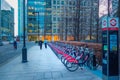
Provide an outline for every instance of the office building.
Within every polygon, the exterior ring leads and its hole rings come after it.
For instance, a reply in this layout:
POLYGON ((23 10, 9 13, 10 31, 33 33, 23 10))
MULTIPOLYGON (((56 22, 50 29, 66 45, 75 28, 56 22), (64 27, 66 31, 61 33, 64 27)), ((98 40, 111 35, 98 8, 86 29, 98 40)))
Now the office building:
POLYGON ((44 7, 46 3, 45 4, 44 0, 28 0, 27 5, 27 31, 28 39, 29 41, 33 41, 41 39, 44 40, 44 7))
POLYGON ((98 14, 99 6, 98 5, 99 1, 97 0, 80 0, 80 21, 79 26, 80 24, 80 40, 96 40, 97 42, 98 38, 98 36, 99 30, 98 32, 99 28, 98 24, 99 18, 98 14))
POLYGON ((50 1, 52 2, 52 32, 53 40, 74 40, 74 32, 76 16, 76 0, 54 0, 50 1))
POLYGON ((1 8, 0 12, 1 16, 1 20, 0 24, 1 22, 0 26, 1 24, 0 29, 0 33, 1 31, 0 36, 1 36, 1 40, 5 41, 9 41, 14 39, 14 9, 11 7, 12 6, 8 4, 5 0, 1 0, 1 8))
POLYGON ((51 0, 44 0, 45 4, 44 11, 44 38, 47 40, 51 41, 52 39, 52 16, 51 11, 52 13, 51 9, 52 11, 51 6, 51 0))

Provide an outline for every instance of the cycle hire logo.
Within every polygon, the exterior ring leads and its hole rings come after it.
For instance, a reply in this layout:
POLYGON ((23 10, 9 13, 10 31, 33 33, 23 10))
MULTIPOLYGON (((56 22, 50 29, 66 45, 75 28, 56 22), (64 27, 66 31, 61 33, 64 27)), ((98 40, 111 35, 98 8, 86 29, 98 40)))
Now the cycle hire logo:
POLYGON ((102 28, 106 28, 107 26, 107 17, 104 17, 102 20, 102 28))
POLYGON ((119 24, 118 19, 119 18, 109 18, 109 27, 113 28, 118 27, 118 22, 119 24))

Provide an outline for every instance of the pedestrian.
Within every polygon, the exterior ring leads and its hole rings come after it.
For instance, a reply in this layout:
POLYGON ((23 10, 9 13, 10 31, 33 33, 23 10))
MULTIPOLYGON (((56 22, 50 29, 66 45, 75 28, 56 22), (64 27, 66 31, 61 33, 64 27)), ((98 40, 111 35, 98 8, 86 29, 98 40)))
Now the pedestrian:
POLYGON ((15 39, 13 45, 15 50, 16 48, 17 50, 17 41, 15 39))
POLYGON ((47 40, 44 40, 44 43, 46 49, 47 47, 47 40))
POLYGON ((40 49, 42 49, 42 43, 43 43, 41 39, 39 42, 40 49))

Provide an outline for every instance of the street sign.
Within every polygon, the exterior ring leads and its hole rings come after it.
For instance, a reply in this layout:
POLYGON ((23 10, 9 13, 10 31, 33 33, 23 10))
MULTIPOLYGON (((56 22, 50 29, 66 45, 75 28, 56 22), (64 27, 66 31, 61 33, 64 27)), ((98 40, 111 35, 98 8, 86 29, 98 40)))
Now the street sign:
POLYGON ((109 18, 109 22, 108 27, 113 28, 118 27, 119 21, 118 23, 118 18, 109 18))
POLYGON ((102 28, 106 28, 107 26, 107 21, 108 23, 107 18, 108 17, 104 17, 102 20, 102 28))

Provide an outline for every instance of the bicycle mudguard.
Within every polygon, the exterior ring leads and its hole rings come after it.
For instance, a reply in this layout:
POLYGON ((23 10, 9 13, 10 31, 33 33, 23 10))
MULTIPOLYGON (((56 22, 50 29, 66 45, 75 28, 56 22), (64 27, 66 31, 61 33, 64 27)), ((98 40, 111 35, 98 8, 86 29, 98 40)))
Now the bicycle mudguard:
POLYGON ((74 63, 78 63, 78 60, 74 59, 76 58, 71 57, 71 59, 69 59, 66 61, 74 63))

